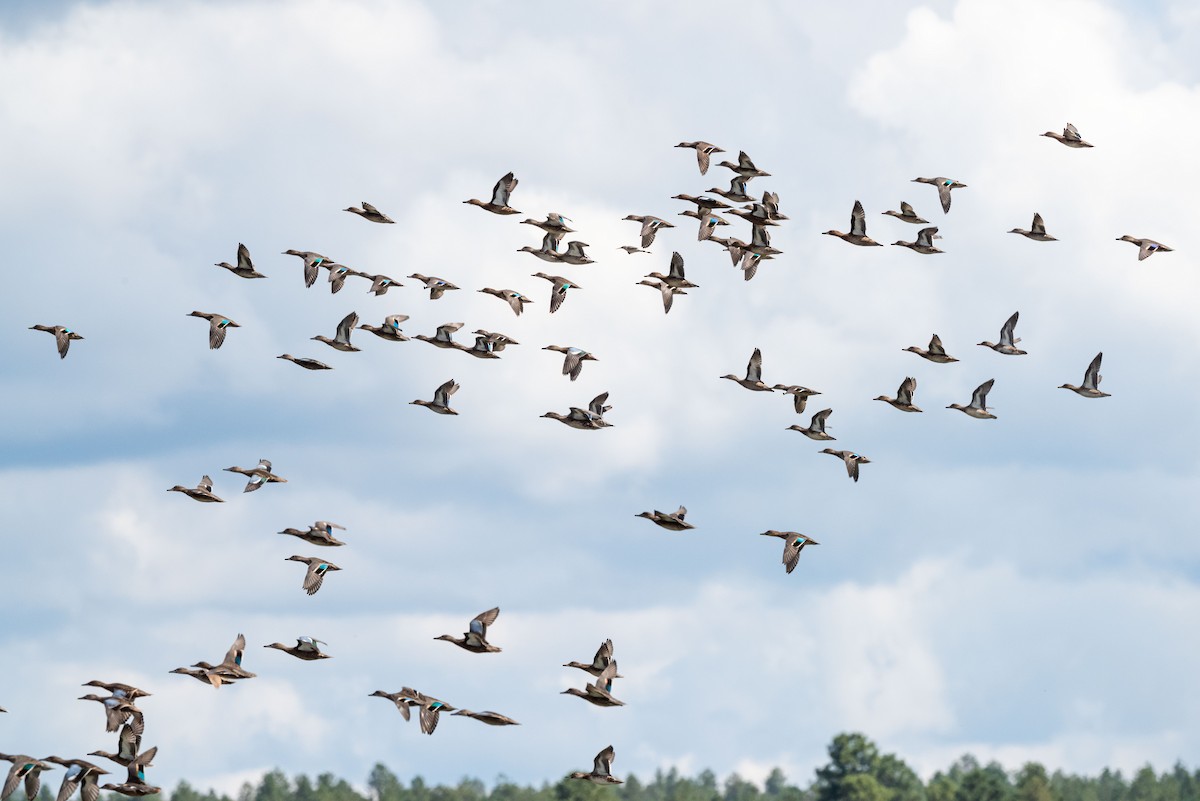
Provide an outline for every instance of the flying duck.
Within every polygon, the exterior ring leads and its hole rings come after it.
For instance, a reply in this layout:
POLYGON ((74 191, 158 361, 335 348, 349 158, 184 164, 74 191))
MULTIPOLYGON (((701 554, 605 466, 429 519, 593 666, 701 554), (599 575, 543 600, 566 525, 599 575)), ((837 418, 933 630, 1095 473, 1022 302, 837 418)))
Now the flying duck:
POLYGON ((235 275, 248 279, 265 278, 265 275, 256 271, 251 260, 248 249, 244 244, 239 243, 237 251, 237 262, 236 266, 230 264, 226 262, 221 262, 214 265, 228 270, 235 275))
POLYGON ((891 244, 898 246, 902 246, 921 254, 928 255, 943 253, 945 252, 933 245, 933 240, 942 238, 938 233, 938 227, 927 227, 918 231, 918 235, 916 241, 912 242, 904 241, 897 241, 891 244))
POLYGON ((856 200, 852 210, 850 233, 843 233, 835 229, 822 233, 837 237, 851 244, 862 246, 882 246, 866 235, 866 227, 865 212, 860 201, 856 200))
POLYGON ((898 388, 896 397, 892 398, 882 395, 875 398, 876 401, 882 401, 901 411, 919 413, 923 411, 912 403, 912 396, 916 388, 916 379, 912 377, 906 377, 898 388))
POLYGON ((859 478, 859 465, 870 463, 868 458, 848 450, 837 450, 826 448, 819 452, 821 453, 833 455, 843 460, 848 474, 856 483, 859 478))
POLYGON ((1139 249, 1138 260, 1142 261, 1157 252, 1171 252, 1173 249, 1154 240, 1143 238, 1135 238, 1129 235, 1125 235, 1116 239, 1119 241, 1126 241, 1138 245, 1139 249))
POLYGON ((690 148, 695 150, 700 174, 703 175, 707 173, 709 167, 711 155, 715 153, 722 153, 726 151, 710 143, 702 141, 697 141, 693 142, 682 142, 675 146, 677 148, 690 148))
POLYGON ((784 540, 784 548, 782 561, 789 575, 796 566, 803 548, 809 545, 818 545, 818 542, 804 535, 791 531, 768 530, 760 535, 774 537, 784 540))
POLYGON ((332 658, 330 655, 323 653, 318 646, 325 643, 309 636, 299 636, 295 646, 288 646, 282 643, 275 642, 264 646, 266 648, 271 648, 282 651, 302 660, 309 661, 332 658))
POLYGON ((977 345, 990 348, 999 353, 1006 355, 1026 355, 1027 351, 1021 350, 1014 346, 1022 340, 1014 337, 1014 332, 1019 316, 1019 311, 1013 313, 1002 327, 999 344, 988 341, 981 342, 977 345))
POLYGON ((1080 135, 1076 127, 1068 122, 1061 135, 1050 131, 1041 134, 1041 136, 1052 138, 1066 146, 1073 148, 1091 148, 1093 145, 1081 139, 1080 135))
POLYGON ((589 781, 595 784, 620 784, 623 782, 611 775, 611 765, 615 758, 615 752, 611 744, 596 755, 593 770, 589 773, 577 772, 570 773, 569 778, 589 781))
POLYGON ((832 409, 826 409, 813 414, 809 427, 804 427, 797 425, 790 426, 785 430, 792 430, 797 431, 814 440, 823 441, 831 441, 837 439, 825 432, 827 418, 832 414, 832 409))
MULTIPOLYGON (((210 325, 209 344, 210 349, 216 349, 220 348, 225 339, 227 329, 241 326, 221 314, 193 311, 186 315, 208 320, 210 325)), ((60 353, 65 355, 65 351, 60 347, 60 353)))
POLYGON ((553 286, 552 291, 549 310, 551 314, 559 309, 564 302, 568 289, 582 289, 579 285, 572 281, 561 276, 551 275, 541 272, 532 275, 532 277, 538 277, 551 282, 553 286))
POLYGON ((449 406, 450 397, 458 391, 460 386, 453 378, 440 385, 435 391, 433 401, 415 400, 409 404, 423 406, 438 414, 449 415, 459 414, 449 406))
POLYGON ((1024 236, 1029 239, 1036 241, 1057 241, 1056 238, 1047 234, 1043 219, 1039 213, 1035 213, 1032 220, 1031 229, 1027 230, 1018 228, 1011 229, 1009 233, 1019 234, 1024 236))
POLYGON ((488 287, 476 291, 491 295, 506 301, 516 315, 520 316, 523 311, 525 305, 533 302, 532 300, 517 291, 509 289, 497 289, 488 287))
POLYGON ((912 352, 925 359, 935 363, 950 363, 959 361, 956 358, 949 356, 946 352, 938 335, 934 333, 927 350, 922 349, 917 346, 912 346, 902 349, 907 352, 912 352))
POLYGON ((580 375, 584 361, 599 361, 591 353, 577 347, 552 345, 541 349, 558 352, 564 354, 564 360, 562 374, 569 375, 571 381, 575 381, 580 375))
POLYGON ((243 493, 255 491, 267 483, 287 483, 287 480, 277 475, 272 472, 272 463, 265 459, 261 459, 256 467, 247 469, 236 466, 224 469, 225 471, 238 473, 249 478, 243 493))
MULTIPOLYGON (((46 332, 53 334, 56 339, 57 349, 61 359, 64 359, 67 354, 71 341, 76 340, 83 340, 84 338, 70 329, 60 325, 49 326, 39 324, 31 326, 29 330, 34 330, 46 332)), ((222 330, 221 337, 223 339, 224 334, 222 330)))
POLYGON ((366 324, 358 325, 359 329, 368 331, 383 339, 390 341, 409 341, 410 338, 403 333, 400 325, 409 319, 409 315, 396 314, 385 317, 382 326, 366 324))
POLYGON ((1103 354, 1101 352, 1096 355, 1086 369, 1082 385, 1078 387, 1068 383, 1058 387, 1068 389, 1083 397, 1090 398, 1110 397, 1110 393, 1105 393, 1099 390, 1098 386, 1103 378, 1099 373, 1103 354))
POLYGON ((686 522, 687 508, 681 505, 675 513, 667 513, 656 510, 636 514, 635 517, 645 518, 665 529, 673 531, 681 531, 695 529, 694 525, 686 522))
POLYGON ((462 202, 476 206, 498 215, 509 215, 521 213, 509 206, 510 195, 516 188, 519 182, 514 176, 514 173, 510 171, 501 178, 494 186, 491 200, 487 203, 473 198, 462 202))
POLYGON ((479 614, 471 620, 468 631, 460 638, 447 634, 439 636, 433 639, 448 641, 466 650, 476 653, 491 653, 500 652, 501 649, 487 642, 486 636, 488 628, 496 621, 500 612, 499 607, 495 607, 479 614))
POLYGON ((277 358, 289 361, 302 367, 307 370, 329 370, 333 368, 328 365, 315 359, 303 357, 296 357, 286 353, 275 357, 277 358))
POLYGON ((350 207, 343 210, 357 215, 371 222, 391 224, 395 221, 381 212, 369 203, 362 202, 361 207, 350 207))
POLYGON ((434 300, 441 298, 446 291, 458 290, 459 287, 450 282, 435 276, 427 276, 415 273, 408 277, 422 282, 429 291, 429 299, 434 300))
POLYGON ((974 390, 970 404, 966 406, 958 404, 951 404, 945 408, 959 410, 972 417, 979 419, 996 419, 996 416, 990 413, 986 404, 988 394, 994 383, 994 379, 989 379, 974 390))
POLYGON ((926 224, 929 222, 916 214, 913 208, 909 203, 902 201, 900 205, 902 211, 898 212, 893 210, 883 212, 884 215, 892 216, 904 222, 914 224, 926 224))
POLYGON ((307 571, 302 586, 308 595, 314 595, 321 587, 325 576, 328 572, 341 570, 341 568, 319 557, 307 557, 294 555, 284 560, 301 562, 307 564, 307 571))
POLYGON ((748 364, 745 378, 740 378, 732 374, 721 376, 722 378, 731 380, 745 388, 754 391, 761 391, 772 392, 773 388, 763 383, 761 379, 762 357, 760 349, 755 348, 748 364))
POLYGON ((176 485, 167 491, 173 491, 180 492, 197 501, 207 503, 219 503, 224 502, 212 492, 212 480, 208 475, 204 475, 198 484, 195 488, 188 488, 180 485, 176 485))
POLYGON ((919 177, 911 181, 916 182, 933 185, 937 187, 939 197, 944 213, 948 213, 951 203, 951 190, 959 188, 966 188, 966 185, 954 179, 942 177, 928 178, 919 177))

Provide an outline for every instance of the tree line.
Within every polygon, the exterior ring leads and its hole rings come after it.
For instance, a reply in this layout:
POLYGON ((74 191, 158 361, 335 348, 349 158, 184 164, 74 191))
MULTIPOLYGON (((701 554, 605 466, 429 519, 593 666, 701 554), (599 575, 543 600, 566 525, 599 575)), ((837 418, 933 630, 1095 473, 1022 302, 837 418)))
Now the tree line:
MULTIPOLYGON (((618 787, 600 787, 587 782, 563 779, 538 786, 520 785, 501 779, 489 789, 480 779, 466 778, 453 785, 429 785, 418 775, 406 784, 383 764, 376 764, 368 776, 366 795, 330 773, 290 778, 278 770, 267 773, 257 784, 245 783, 236 798, 197 790, 184 780, 164 796, 164 801, 1200 801, 1200 770, 1190 772, 1179 762, 1168 772, 1158 773, 1148 764, 1129 777, 1106 768, 1097 776, 1079 776, 1056 770, 1051 773, 1040 763, 1030 762, 1011 772, 995 761, 984 764, 967 754, 925 782, 897 755, 880 753, 878 747, 862 733, 839 734, 828 746, 829 761, 816 770, 814 780, 803 786, 791 783, 778 767, 769 774, 761 788, 735 774, 720 782, 710 769, 693 776, 682 776, 674 769, 657 771, 648 782, 629 774, 618 787)), ((54 801, 54 795, 44 785, 39 801, 54 801)), ((104 801, 120 801, 114 795, 104 801)))

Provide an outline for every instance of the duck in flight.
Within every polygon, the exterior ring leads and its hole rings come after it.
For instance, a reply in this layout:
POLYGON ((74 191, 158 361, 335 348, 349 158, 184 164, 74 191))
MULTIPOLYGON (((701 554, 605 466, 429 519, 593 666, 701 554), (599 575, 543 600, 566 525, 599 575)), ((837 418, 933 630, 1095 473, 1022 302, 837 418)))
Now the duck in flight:
POLYGON ((865 211, 860 201, 856 200, 852 210, 851 225, 850 232, 844 233, 834 229, 822 233, 837 237, 851 244, 862 246, 878 246, 882 245, 866 235, 866 228, 865 211))
POLYGON ((1102 352, 1096 355, 1086 369, 1082 385, 1078 386, 1067 383, 1058 387, 1070 390, 1083 397, 1092 398, 1110 397, 1109 393, 1102 392, 1097 388, 1102 379, 1099 372, 1103 355, 1102 352))
POLYGON ((491 201, 485 202, 473 198, 462 202, 479 207, 498 215, 509 215, 521 213, 509 205, 510 194, 516 189, 519 181, 514 177, 514 173, 510 171, 500 179, 494 186, 491 201))
POLYGON ((468 630, 461 638, 448 634, 442 635, 433 639, 448 641, 466 650, 476 653, 492 653, 501 652, 500 648, 490 644, 486 638, 488 629, 496 620, 500 612, 499 607, 495 607, 479 614, 471 620, 468 630))
POLYGON ((682 142, 675 146, 677 148, 690 148, 695 150, 697 159, 698 167, 701 175, 705 175, 709 168, 711 155, 715 153, 722 153, 726 151, 710 143, 703 141, 696 141, 694 142, 682 142))
POLYGON ((954 179, 943 177, 927 178, 919 177, 911 181, 936 186, 938 190, 939 199, 944 213, 948 213, 951 203, 951 190, 959 188, 965 188, 968 186, 954 179))
POLYGON ((951 404, 945 408, 959 410, 976 419, 996 419, 995 415, 991 414, 986 404, 987 397, 994 383, 994 379, 990 379, 974 389, 970 405, 951 404))
POLYGON ((1017 343, 1021 342, 1021 338, 1014 338, 1015 327, 1019 318, 1019 311, 1013 313, 1002 328, 999 343, 993 343, 989 341, 978 342, 978 346, 984 346, 1004 355, 1027 355, 1027 351, 1016 348, 1017 343))
MULTIPOLYGON (((85 339, 70 329, 60 325, 49 326, 40 324, 37 325, 31 326, 29 330, 35 330, 50 333, 55 336, 57 349, 61 359, 65 359, 71 342, 77 340, 85 339)), ((224 335, 222 331, 222 340, 224 335)))
POLYGON ((242 278, 248 279, 265 278, 265 275, 256 271, 251 260, 248 249, 244 244, 239 243, 237 251, 237 266, 224 262, 217 263, 213 266, 221 267, 242 278))
POLYGON ((761 536, 769 536, 784 540, 784 548, 782 561, 788 574, 792 573, 798 563, 802 549, 810 545, 818 545, 818 542, 804 535, 791 531, 769 530, 761 533, 761 536))
POLYGON ((938 335, 933 333, 928 349, 922 349, 917 346, 910 346, 902 350, 914 353, 927 360, 936 363, 951 363, 959 361, 956 358, 949 356, 946 352, 938 335))
POLYGON ((362 202, 361 207, 350 207, 343 210, 347 212, 353 213, 371 222, 385 224, 391 224, 395 221, 367 202, 362 202))
POLYGON ((773 388, 767 385, 761 380, 762 356, 760 349, 755 348, 748 364, 745 378, 739 378, 731 373, 720 377, 730 380, 749 390, 756 391, 774 392, 773 388))
POLYGON ((1018 234, 1035 241, 1057 241, 1056 238, 1047 234, 1045 225, 1042 217, 1039 213, 1035 213, 1032 220, 1031 228, 1027 230, 1018 228, 1011 229, 1008 233, 1018 234))
POLYGON ((859 465, 870 463, 871 460, 864 456, 848 450, 837 450, 826 448, 821 451, 821 453, 833 455, 843 460, 849 477, 856 483, 859 478, 859 465))
POLYGON ((1073 148, 1090 148, 1094 146, 1090 143, 1082 140, 1078 130, 1073 124, 1067 123, 1062 134, 1048 131, 1040 135, 1051 138, 1066 146, 1073 148))
POLYGON ((803 434, 811 439, 821 441, 831 441, 837 439, 825 432, 827 418, 832 414, 832 409, 824 409, 814 414, 808 427, 796 425, 789 426, 786 430, 793 430, 803 434))

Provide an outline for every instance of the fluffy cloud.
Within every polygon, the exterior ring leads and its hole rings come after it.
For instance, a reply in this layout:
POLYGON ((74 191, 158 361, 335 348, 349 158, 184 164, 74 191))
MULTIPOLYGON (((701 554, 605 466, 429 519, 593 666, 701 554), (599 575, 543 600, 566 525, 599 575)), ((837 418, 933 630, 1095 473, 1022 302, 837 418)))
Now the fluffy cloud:
POLYGON ((1131 56, 1128 14, 1101 3, 877 7, 861 37, 833 36, 863 14, 764 5, 744 21, 763 30, 752 75, 690 66, 730 50, 727 28, 686 5, 558 12, 553 30, 531 11, 492 8, 481 23, 444 18, 434 5, 309 0, 299 3, 81 4, 3 37, 0 172, 0 227, 17 277, 0 301, 8 366, 1 482, 11 498, 8 589, 23 613, 1 635, 17 687, 30 687, 39 709, 4 698, 32 753, 101 748, 98 709, 73 700, 90 677, 146 683, 150 739, 163 747, 155 779, 230 787, 270 766, 362 777, 376 760, 438 780, 458 779, 467 752, 474 772, 538 781, 587 764, 601 744, 615 743, 621 771, 711 767, 759 778, 776 761, 801 781, 837 730, 863 729, 928 773, 965 750, 1010 761, 1033 757, 1074 770, 1168 762, 1198 747, 1185 723, 1199 711, 1176 697, 1198 655, 1184 638, 1200 546, 1177 535, 1197 514, 1194 461, 1178 445, 1198 432, 1184 387, 1197 368, 1190 248, 1187 187, 1200 177, 1175 136, 1197 122, 1196 90, 1163 66, 1177 47, 1149 27, 1131 56), (644 256, 618 252, 637 233, 628 213, 675 218, 672 194, 726 184, 722 168, 702 178, 676 141, 701 137, 754 154, 792 219, 775 237, 784 254, 748 283, 683 220, 644 256), (569 215, 598 263, 557 269, 585 287, 551 318, 539 261, 516 251, 540 232, 463 205, 512 168, 522 180, 512 202, 533 218, 553 209, 569 215), (358 334, 363 353, 342 355, 310 341, 354 309, 368 322, 406 312, 411 335, 456 320, 518 338, 499 363, 358 334), (810 411, 830 406, 836 443, 872 457, 857 485, 812 442, 782 429, 798 420, 786 398, 748 393, 716 376, 741 372, 753 348, 763 347, 765 379, 820 388, 810 411), (464 288, 432 303, 413 285, 373 299, 362 284, 305 290, 287 247, 319 250, 367 272, 440 274, 464 288), (841 226, 855 198, 867 204, 871 234, 885 243, 912 233, 879 213, 907 199, 942 228, 947 254, 926 259, 896 248, 856 249, 817 232, 841 226), (406 685, 523 722, 507 732, 455 719, 428 739, 368 692, 406 685), (313 550, 275 532, 320 518, 345 523, 348 546, 329 554, 343 569, 310 599, 286 556, 313 550), (627 708, 601 711, 558 693, 585 677, 559 665, 588 657, 605 636, 616 640, 627 708), (216 691, 167 670, 219 655, 244 630, 257 680, 216 691), (432 640, 498 603, 501 654, 477 657, 432 640), (656 294, 634 283, 682 252, 696 289, 664 317, 656 294), (614 428, 579 433, 537 415, 583 403, 609 390, 614 428), (221 468, 266 456, 290 482, 249 495, 221 468), (941 409, 992 376, 1000 420, 984 424, 941 409), (1090 403, 1060 390, 1102 348, 1111 399, 1090 403), (821 541, 787 577, 765 528, 799 528, 821 541), (328 640, 333 660, 309 665, 260 647, 306 633, 328 640), (1029 356, 1011 360, 978 348, 1016 308, 1029 356), (547 343, 583 346, 600 356, 575 383, 563 378, 547 343), (902 415, 869 399, 894 387, 914 374, 925 415, 902 415), (451 376, 463 383, 450 419, 407 405, 451 376), (62 320, 86 335, 64 362, 29 324, 62 320), (189 310, 221 311, 243 324, 214 352, 189 310), (684 503, 698 529, 671 535, 632 515, 684 503), (244 241, 269 280, 245 283, 210 266, 231 256, 244 241), (941 173, 965 180, 948 217, 913 176, 941 173), (209 472, 228 504, 203 506, 164 491, 209 472), (942 367, 900 351, 937 331, 961 363, 942 367), (1072 120, 1098 147, 1072 152, 1036 135, 1072 120), (1037 210, 1062 241, 1043 245, 1005 234, 1037 210), (1140 264, 1119 234, 1150 235, 1179 248, 1140 264), (538 302, 519 319, 481 286, 516 287, 538 302), (399 224, 375 227, 338 210, 366 198, 399 224), (285 351, 329 360, 334 372, 314 375, 273 359, 285 351))

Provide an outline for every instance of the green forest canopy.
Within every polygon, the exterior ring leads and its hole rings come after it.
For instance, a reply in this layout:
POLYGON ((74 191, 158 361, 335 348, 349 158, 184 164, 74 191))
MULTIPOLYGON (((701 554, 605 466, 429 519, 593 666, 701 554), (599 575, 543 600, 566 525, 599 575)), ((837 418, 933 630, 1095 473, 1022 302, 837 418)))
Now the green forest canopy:
MULTIPOLYGON (((407 785, 381 763, 375 766, 368 777, 365 797, 345 780, 326 773, 312 779, 303 775, 290 779, 278 770, 266 774, 257 784, 244 784, 236 800, 213 792, 201 793, 183 781, 170 793, 168 801, 1200 801, 1200 770, 1191 773, 1180 763, 1161 775, 1147 764, 1128 779, 1119 771, 1104 770, 1096 777, 1069 775, 1057 770, 1050 775, 1043 765, 1031 761, 1012 773, 995 761, 982 766, 973 756, 965 755, 925 783, 899 756, 880 753, 878 747, 863 734, 838 734, 828 746, 829 762, 816 770, 815 780, 803 786, 790 783, 778 767, 771 772, 762 789, 734 773, 721 783, 709 769, 693 777, 683 777, 674 769, 657 772, 649 783, 627 775, 624 784, 613 788, 565 779, 535 787, 516 785, 502 778, 489 790, 481 780, 467 777, 455 785, 429 786, 417 775, 407 785)), ((54 795, 44 785, 40 801, 53 801, 54 795)))

